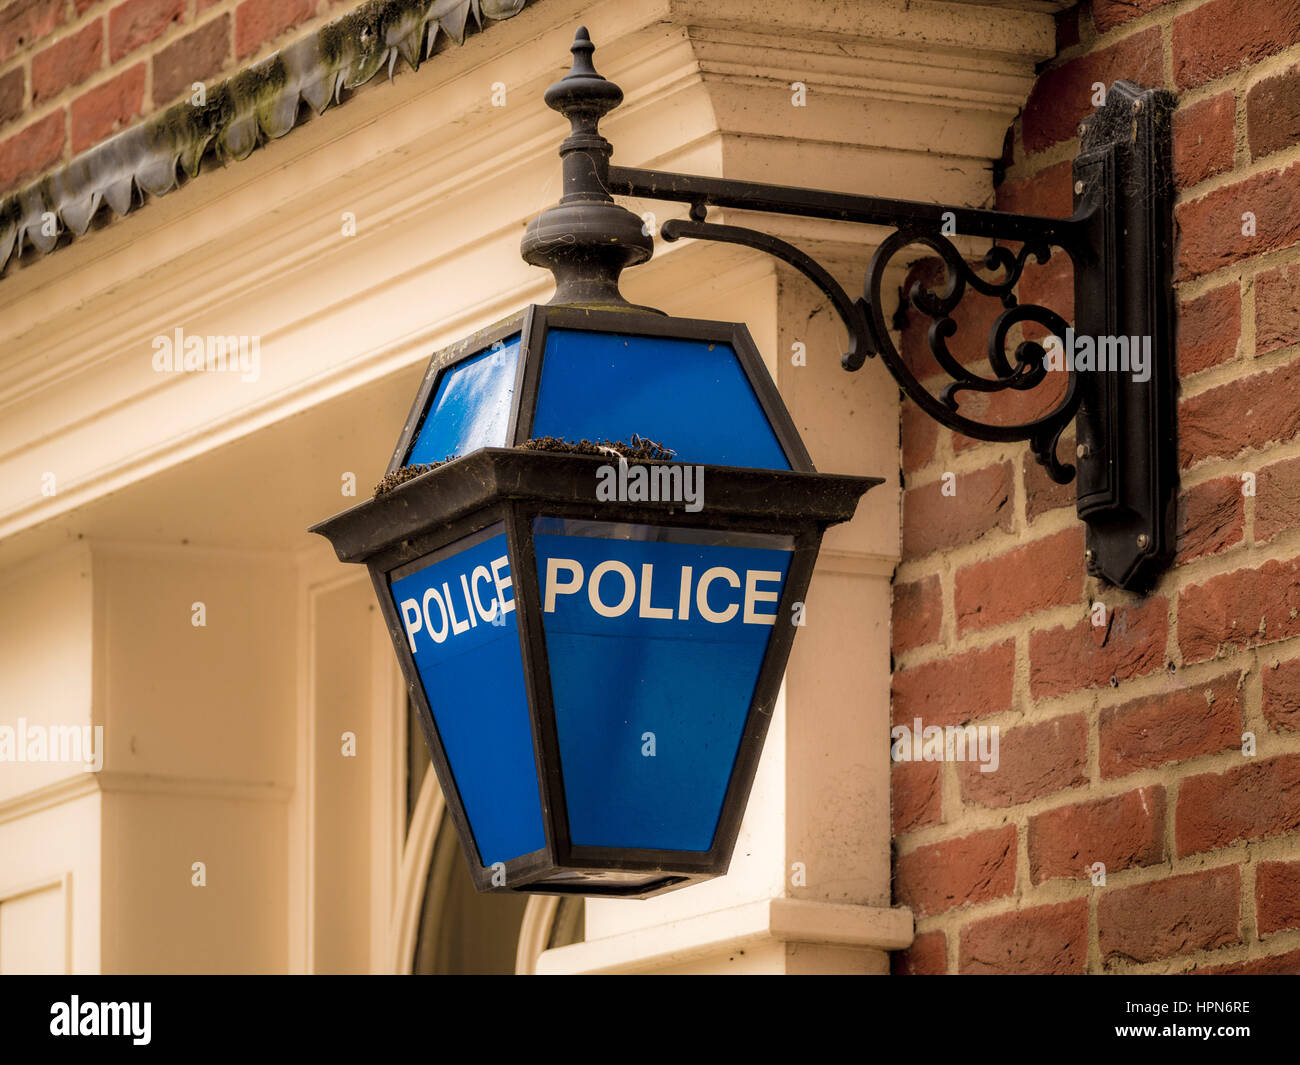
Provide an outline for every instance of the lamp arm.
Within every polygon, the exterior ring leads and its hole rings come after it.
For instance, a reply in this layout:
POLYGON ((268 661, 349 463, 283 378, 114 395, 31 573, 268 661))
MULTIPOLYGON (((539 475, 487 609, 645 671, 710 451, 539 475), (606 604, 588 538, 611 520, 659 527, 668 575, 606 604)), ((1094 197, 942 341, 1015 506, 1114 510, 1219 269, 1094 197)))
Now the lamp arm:
POLYGON ((994 441, 1029 440, 1033 454, 1054 482, 1069 483, 1076 469, 1056 459, 1056 442, 1077 412, 1080 396, 1074 373, 1067 370, 1060 398, 1050 411, 1029 421, 1011 425, 982 423, 959 412, 960 392, 1028 391, 1048 379, 1043 345, 1025 340, 1016 347, 1014 367, 1007 357, 1004 343, 1012 326, 1033 321, 1063 341, 1068 325, 1062 316, 1042 306, 1017 304, 1014 290, 1031 256, 1040 264, 1048 262, 1053 246, 1075 249, 1082 244, 1089 215, 1057 219, 682 174, 611 166, 607 188, 614 194, 691 203, 691 218, 666 221, 660 231, 667 242, 690 238, 748 246, 786 262, 809 278, 831 301, 848 333, 849 345, 841 361, 846 370, 859 370, 868 355, 878 354, 900 386, 927 414, 948 428, 973 438, 994 441), (891 227, 894 231, 879 247, 867 271, 863 296, 854 301, 824 267, 802 250, 777 237, 750 228, 704 222, 709 205, 891 227), (920 245, 935 251, 944 265, 946 285, 939 296, 915 282, 905 299, 933 320, 926 337, 931 354, 952 380, 935 398, 919 381, 895 345, 883 315, 882 283, 891 260, 906 247, 920 245), (989 329, 986 354, 996 376, 986 377, 970 372, 946 347, 957 327, 951 314, 969 289, 1001 300, 1005 309, 989 329), (955 231, 1021 242, 1019 253, 995 243, 984 257, 984 267, 1003 276, 993 281, 974 272, 946 234, 955 231))

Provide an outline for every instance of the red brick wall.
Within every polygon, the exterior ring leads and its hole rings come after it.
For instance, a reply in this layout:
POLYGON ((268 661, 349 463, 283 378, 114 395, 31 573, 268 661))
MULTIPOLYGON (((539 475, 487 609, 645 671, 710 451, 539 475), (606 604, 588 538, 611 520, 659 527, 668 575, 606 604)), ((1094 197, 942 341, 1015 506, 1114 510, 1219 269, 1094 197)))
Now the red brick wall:
MULTIPOLYGON (((1093 84, 1123 78, 1179 93, 1175 122, 1180 490, 1178 560, 1149 596, 1138 598, 1085 577, 1073 488, 1052 485, 1021 446, 976 443, 939 429, 912 408, 904 414, 904 559, 894 584, 895 723, 999 725, 1000 768, 985 774, 970 762, 897 762, 893 769, 896 900, 916 911, 918 939, 895 963, 899 972, 1300 972, 1300 245, 1300 0, 1093 0, 1059 17, 1059 57, 1045 68, 1010 134, 998 207, 1067 215, 1078 125, 1093 110, 1093 84), (1096 602, 1107 605, 1105 624, 1092 624, 1096 602), (1093 883, 1093 863, 1105 864, 1105 884, 1093 883), (1243 733, 1254 734, 1255 754, 1243 754, 1243 733), (1254 233, 1242 232, 1244 212, 1255 215, 1254 233)), ((1026 278, 1021 295, 1069 312, 1069 269, 1057 262, 1026 278)), ((963 310, 968 355, 983 341, 981 310, 963 310)), ((904 353, 923 351, 926 318, 912 312, 904 353)), ((1019 395, 1004 416, 1025 412, 1019 395)))
POLYGON ((148 115, 190 95, 194 82, 210 84, 251 63, 298 33, 357 5, 356 0, 0 0, 0 196, 148 115))

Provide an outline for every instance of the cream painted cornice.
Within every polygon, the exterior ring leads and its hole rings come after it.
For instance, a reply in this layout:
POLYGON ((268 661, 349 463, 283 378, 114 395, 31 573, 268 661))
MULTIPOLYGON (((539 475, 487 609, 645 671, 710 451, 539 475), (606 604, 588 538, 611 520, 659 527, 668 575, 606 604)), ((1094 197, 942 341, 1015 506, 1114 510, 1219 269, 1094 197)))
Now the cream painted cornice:
MULTIPOLYGON (((523 223, 557 197, 560 120, 542 104, 541 93, 567 66, 567 45, 579 20, 591 27, 601 71, 623 86, 629 102, 605 124, 621 162, 899 195, 926 173, 917 197, 973 202, 988 198, 987 166, 1054 41, 1050 4, 811 0, 796 7, 743 0, 541 0, 416 72, 365 87, 353 99, 223 170, 216 171, 12 275, 0 287, 0 541, 42 524, 178 464, 421 363, 435 347, 549 293, 549 278, 518 260, 523 223), (180 326, 189 334, 260 335, 263 374, 257 385, 151 372, 151 339, 180 326), (803 80, 818 107, 774 127, 768 103, 789 95, 790 80, 803 80), (58 495, 39 494, 43 471, 58 473, 58 495), (357 236, 340 236, 343 212, 356 214, 357 236), (492 85, 507 86, 508 107, 491 106, 492 85), (471 277, 492 277, 491 292, 474 288, 471 277)), ((709 258, 687 247, 659 246, 647 279, 672 262, 709 264, 709 258)), ((837 224, 810 223, 780 230, 815 241, 843 239, 837 224)))
POLYGON ((907 908, 878 908, 782 898, 773 898, 694 916, 666 925, 552 949, 541 954, 536 967, 537 974, 564 973, 594 974, 657 969, 703 962, 718 964, 719 957, 769 942, 788 944, 815 944, 891 951, 904 949, 914 941, 913 913, 907 908))

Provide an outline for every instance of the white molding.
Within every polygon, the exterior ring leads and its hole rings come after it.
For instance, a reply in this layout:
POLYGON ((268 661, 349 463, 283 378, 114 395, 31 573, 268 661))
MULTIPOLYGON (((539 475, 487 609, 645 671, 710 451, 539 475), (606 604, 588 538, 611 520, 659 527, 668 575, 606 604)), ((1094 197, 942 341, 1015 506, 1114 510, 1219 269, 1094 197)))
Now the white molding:
POLYGON ((271 782, 189 777, 122 771, 104 770, 95 775, 100 778, 99 787, 105 793, 167 795, 189 798, 282 803, 289 803, 293 790, 290 785, 271 782))
POLYGON ((410 974, 412 966, 425 892, 435 845, 445 809, 445 803, 432 766, 425 776, 408 832, 397 883, 397 890, 389 934, 388 973, 393 974, 410 974))
POLYGON ((101 788, 96 778, 103 775, 90 772, 78 771, 75 775, 71 775, 38 788, 0 801, 0 824, 30 816, 46 809, 97 793, 101 788))
POLYGON ((73 929, 75 910, 72 888, 73 873, 70 869, 62 873, 8 887, 0 887, 0 905, 34 894, 59 887, 64 907, 64 944, 63 973, 67 975, 73 973, 74 957, 73 929))
POLYGON ((668 924, 548 950, 538 958, 536 970, 539 974, 611 973, 665 968, 734 951, 759 942, 810 943, 894 951, 910 946, 914 937, 914 917, 909 909, 844 905, 773 897, 728 909, 698 914, 668 924))
POLYGON ((516 956, 515 975, 536 975, 539 957, 545 952, 549 943, 560 902, 560 896, 532 895, 528 900, 521 923, 516 956))

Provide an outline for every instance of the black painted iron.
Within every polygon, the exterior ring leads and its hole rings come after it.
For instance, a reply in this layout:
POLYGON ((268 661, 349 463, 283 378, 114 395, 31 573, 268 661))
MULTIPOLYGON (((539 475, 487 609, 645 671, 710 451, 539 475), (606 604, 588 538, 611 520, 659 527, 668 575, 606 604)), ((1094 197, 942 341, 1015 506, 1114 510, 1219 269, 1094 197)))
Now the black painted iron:
POLYGON ((1075 212, 1062 219, 613 166, 610 143, 597 133, 598 120, 622 100, 622 92, 595 72, 589 35, 580 28, 573 44, 573 71, 546 92, 547 103, 570 119, 573 131, 561 147, 565 179, 565 197, 528 226, 522 249, 525 260, 552 270, 558 283, 553 303, 629 307, 618 291, 618 272, 650 257, 654 243, 636 216, 614 204, 612 195, 689 203, 691 218, 670 220, 661 227, 665 241, 689 238, 744 245, 772 255, 803 273, 828 297, 848 332, 844 369, 856 370, 877 353, 905 393, 936 421, 969 437, 994 441, 1025 441, 1050 478, 1062 484, 1078 477, 1078 515, 1087 525, 1087 569, 1119 587, 1147 590, 1173 555, 1176 476, 1172 332, 1170 125, 1173 95, 1118 81, 1086 125, 1075 169, 1075 212), (794 245, 754 229, 706 222, 709 207, 854 222, 891 229, 868 265, 861 298, 853 299, 824 267, 794 245), (891 334, 883 296, 887 269, 901 251, 928 248, 944 265, 943 291, 936 294, 915 283, 902 299, 931 320, 926 341, 938 367, 952 379, 935 397, 903 361, 891 334), (1052 355, 1060 355, 1065 384, 1052 410, 1020 425, 990 424, 960 413, 961 394, 1026 391, 1060 381, 1052 355), (1017 302, 1016 287, 1029 260, 1047 263, 1056 248, 1073 262, 1076 332, 1051 308, 1017 302), (956 328, 952 312, 971 290, 1004 305, 988 336, 989 377, 968 370, 946 347, 956 328), (1134 342, 1151 356, 1142 381, 1134 372, 1094 368, 1099 351, 1118 359, 1134 342), (972 269, 950 236, 991 237, 983 268, 1001 275, 991 280, 972 269), (1020 340, 1011 359, 1005 348, 1014 329, 1030 322, 1061 342, 1057 353, 1035 340, 1020 340), (1075 420, 1078 468, 1057 458, 1058 441, 1075 420), (1074 336, 1091 344, 1092 359, 1075 367, 1074 336), (1015 252, 997 241, 1019 243, 1015 252))

